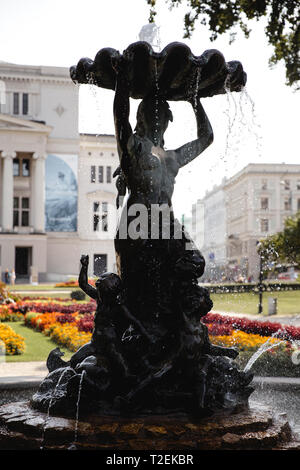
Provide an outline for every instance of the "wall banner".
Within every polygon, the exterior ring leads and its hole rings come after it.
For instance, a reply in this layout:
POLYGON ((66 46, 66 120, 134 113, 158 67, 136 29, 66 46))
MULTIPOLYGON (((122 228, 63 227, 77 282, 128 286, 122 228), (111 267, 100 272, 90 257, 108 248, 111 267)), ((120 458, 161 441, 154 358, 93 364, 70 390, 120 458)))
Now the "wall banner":
POLYGON ((66 154, 48 154, 46 161, 46 197, 45 208, 46 232, 73 232, 77 231, 77 211, 78 189, 77 171, 78 169, 78 156, 66 154))

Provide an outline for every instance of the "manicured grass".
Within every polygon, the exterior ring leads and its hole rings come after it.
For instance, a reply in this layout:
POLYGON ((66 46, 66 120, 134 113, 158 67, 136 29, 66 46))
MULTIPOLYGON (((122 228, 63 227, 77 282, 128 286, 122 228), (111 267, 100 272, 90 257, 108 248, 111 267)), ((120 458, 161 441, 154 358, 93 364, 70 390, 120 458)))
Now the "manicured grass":
POLYGON ((70 293, 66 293, 58 292, 56 291, 55 293, 39 294, 39 292, 31 292, 19 294, 21 298, 28 297, 37 298, 37 297, 42 300, 46 300, 50 299, 51 300, 55 298, 59 298, 66 299, 66 301, 70 299, 71 290, 70 293))
MULTIPOLYGON (((40 332, 38 332, 28 327, 26 327, 22 321, 18 322, 6 322, 14 331, 24 337, 25 341, 26 349, 24 353, 20 355, 10 356, 6 356, 6 362, 21 362, 42 361, 46 361, 48 355, 51 350, 57 347, 57 344, 52 341, 51 339, 40 332)), ((73 353, 65 348, 61 347, 60 348, 65 354, 61 359, 68 360, 73 353)))
POLYGON ((40 284, 36 285, 28 284, 22 284, 8 285, 9 290, 12 291, 28 291, 26 290, 33 291, 42 291, 58 289, 58 288, 53 287, 56 285, 53 283, 49 284, 40 284))
MULTIPOLYGON (((258 314, 258 307, 259 297, 257 293, 227 293, 225 294, 210 294, 214 304, 213 309, 215 311, 233 312, 251 314, 258 314)), ((300 314, 300 291, 287 291, 283 292, 269 292, 263 293, 263 314, 268 315, 268 298, 270 297, 277 298, 277 309, 278 315, 283 315, 300 314)))

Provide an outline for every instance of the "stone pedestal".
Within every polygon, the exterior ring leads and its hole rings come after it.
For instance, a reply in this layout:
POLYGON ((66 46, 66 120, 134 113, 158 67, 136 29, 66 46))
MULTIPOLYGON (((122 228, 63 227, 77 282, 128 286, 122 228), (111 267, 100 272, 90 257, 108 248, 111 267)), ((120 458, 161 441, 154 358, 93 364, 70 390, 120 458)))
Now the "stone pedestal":
POLYGON ((0 450, 11 449, 43 449, 47 450, 68 449, 73 443, 78 450, 161 450, 236 450, 247 449, 251 450, 262 449, 300 449, 300 443, 293 440, 290 425, 286 422, 276 422, 269 413, 249 410, 227 416, 223 414, 199 420, 194 420, 183 415, 158 415, 134 418, 99 416, 80 418, 77 428, 77 439, 74 444, 76 432, 76 419, 50 416, 32 409, 28 402, 18 402, 0 406, 0 450))

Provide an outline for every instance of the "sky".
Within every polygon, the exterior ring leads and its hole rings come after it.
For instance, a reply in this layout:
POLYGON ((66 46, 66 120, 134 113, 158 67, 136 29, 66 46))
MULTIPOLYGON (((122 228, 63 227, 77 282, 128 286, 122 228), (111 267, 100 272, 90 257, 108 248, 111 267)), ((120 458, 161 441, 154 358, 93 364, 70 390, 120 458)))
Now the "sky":
MULTIPOLYGON (((170 42, 177 41, 186 43, 197 57, 207 49, 217 49, 224 54, 226 61, 240 60, 247 74, 247 83, 244 92, 205 98, 202 102, 214 130, 214 142, 209 148, 181 171, 177 177, 173 199, 175 214, 190 213, 192 203, 202 197, 225 177, 230 177, 250 163, 300 163, 299 146, 299 123, 300 93, 285 85, 285 70, 282 62, 270 70, 268 60, 272 53, 264 32, 264 21, 248 23, 253 32, 247 40, 237 28, 237 40, 229 46, 229 35, 223 35, 213 42, 209 40, 210 34, 206 27, 198 23, 191 39, 183 39, 183 21, 185 2, 181 6, 170 11, 164 0, 157 0, 157 10, 156 23, 159 28, 161 50, 170 42)), ((113 47, 121 52, 138 39, 140 30, 148 22, 149 10, 146 0, 0 0, 0 60, 24 65, 48 65, 70 67, 82 57, 94 58, 98 50, 104 47, 113 47)), ((79 132, 114 134, 112 107, 114 91, 99 89, 89 85, 81 85, 80 90, 80 103, 79 132)), ((166 133, 166 149, 174 149, 196 137, 195 119, 189 103, 171 103, 174 119, 166 133)), ((130 122, 135 126, 135 116, 138 100, 131 100, 130 122)))

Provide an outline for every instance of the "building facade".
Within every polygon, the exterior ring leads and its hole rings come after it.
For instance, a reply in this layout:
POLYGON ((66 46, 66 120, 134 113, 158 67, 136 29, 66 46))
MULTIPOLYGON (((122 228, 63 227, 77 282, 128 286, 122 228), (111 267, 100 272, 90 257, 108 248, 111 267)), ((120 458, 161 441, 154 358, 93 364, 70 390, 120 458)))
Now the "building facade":
POLYGON ((113 237, 109 237, 107 224, 94 222, 97 218, 97 207, 104 209, 113 203, 116 192, 112 175, 118 164, 116 144, 113 136, 78 135, 78 99, 79 89, 70 81, 68 68, 28 66, 0 63, 0 273, 15 270, 18 280, 51 281, 64 280, 69 276, 78 276, 80 254, 90 254, 90 274, 98 274, 103 271, 115 269, 113 237))
POLYGON ((300 164, 250 164, 235 175, 205 195, 202 201, 204 212, 203 222, 204 242, 202 249, 207 261, 207 272, 213 271, 217 281, 223 277, 229 280, 239 279, 239 277, 256 280, 259 272, 259 258, 257 252, 257 244, 259 240, 282 230, 284 226, 285 219, 300 210, 300 164))

